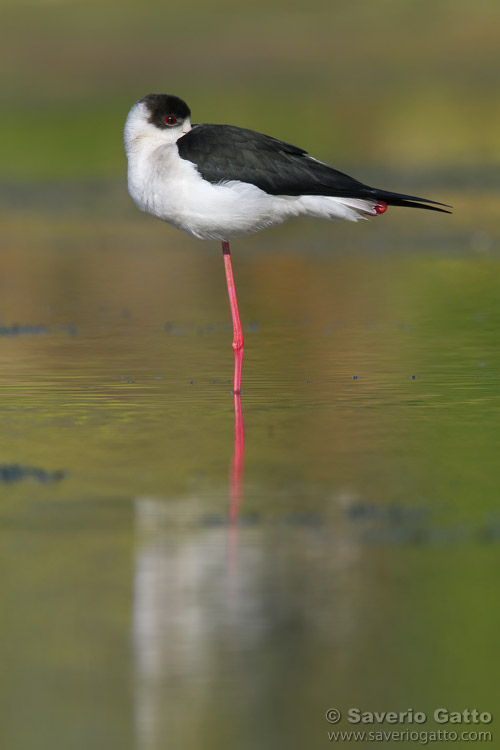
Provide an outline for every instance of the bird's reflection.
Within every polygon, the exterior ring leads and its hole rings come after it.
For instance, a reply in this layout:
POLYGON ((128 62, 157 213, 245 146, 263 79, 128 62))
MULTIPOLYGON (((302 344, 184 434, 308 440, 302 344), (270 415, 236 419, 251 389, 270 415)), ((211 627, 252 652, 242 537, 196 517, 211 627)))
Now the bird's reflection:
MULTIPOLYGON (((135 660, 135 717, 137 750, 155 750, 162 747, 165 735, 172 737, 183 732, 177 723, 183 724, 182 712, 166 709, 162 701, 165 686, 175 681, 182 695, 188 682, 191 700, 202 705, 210 697, 204 693, 203 680, 194 690, 192 681, 195 676, 218 670, 217 664, 211 662, 216 652, 212 642, 219 629, 231 628, 231 620, 241 620, 241 611, 245 609, 245 621, 252 609, 252 598, 249 594, 250 580, 239 577, 238 515, 243 499, 244 431, 241 394, 234 393, 234 450, 229 469, 229 495, 225 523, 219 518, 214 524, 203 498, 194 497, 167 499, 140 497, 135 502, 135 521, 138 547, 135 558, 133 617, 133 637, 135 660)), ((255 605, 259 610, 249 621, 261 621, 260 599, 255 599, 255 605)), ((254 625, 246 636, 254 639, 259 631, 254 625)), ((250 575, 250 566, 241 566, 250 575)))
MULTIPOLYGON (((242 396, 234 395, 234 449, 227 457, 228 474, 222 492, 157 498, 141 497, 135 503, 136 539, 133 604, 134 708, 137 750, 162 750, 167 747, 200 748, 201 730, 203 747, 236 747, 243 732, 253 725, 255 714, 266 715, 270 695, 277 694, 283 685, 283 668, 297 653, 308 674, 323 673, 324 655, 318 644, 332 643, 335 665, 351 658, 343 653, 344 643, 365 643, 365 626, 373 621, 365 614, 376 610, 380 591, 367 571, 374 569, 375 578, 381 574, 375 565, 359 565, 360 547, 352 538, 351 521, 338 513, 342 503, 352 502, 346 497, 321 498, 321 512, 311 513, 300 498, 289 498, 283 512, 265 502, 254 515, 243 514, 244 437, 242 396)), ((302 677, 296 685, 295 705, 304 698, 302 677)), ((259 496, 274 499, 269 486, 259 485, 259 496)), ((252 487, 251 505, 255 505, 256 485, 252 487)), ((325 674, 325 692, 331 676, 325 674)))

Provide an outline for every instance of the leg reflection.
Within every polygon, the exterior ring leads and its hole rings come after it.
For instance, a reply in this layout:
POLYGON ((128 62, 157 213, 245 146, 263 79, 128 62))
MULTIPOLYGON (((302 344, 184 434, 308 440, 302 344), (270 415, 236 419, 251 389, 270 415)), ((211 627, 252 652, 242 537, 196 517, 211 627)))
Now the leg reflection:
POLYGON ((238 510, 243 498, 243 490, 242 486, 243 480, 244 456, 244 426, 241 401, 241 395, 234 393, 234 400, 235 423, 234 430, 234 451, 230 482, 230 517, 231 523, 235 523, 238 515, 238 510))
POLYGON ((234 393, 234 400, 235 421, 234 430, 234 452, 230 475, 229 518, 228 548, 229 554, 229 571, 234 577, 237 564, 238 536, 238 516, 239 508, 243 499, 243 478, 244 456, 244 427, 241 400, 240 394, 234 393))

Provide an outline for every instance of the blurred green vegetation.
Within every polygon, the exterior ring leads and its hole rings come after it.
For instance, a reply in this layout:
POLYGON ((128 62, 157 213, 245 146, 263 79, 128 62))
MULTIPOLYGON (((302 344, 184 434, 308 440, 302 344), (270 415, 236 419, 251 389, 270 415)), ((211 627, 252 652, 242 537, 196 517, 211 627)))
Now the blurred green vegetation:
POLYGON ((46 2, 3 0, 1 39, 4 63, 0 70, 4 107, 0 123, 1 179, 117 177, 126 169, 120 133, 130 104, 148 92, 172 92, 186 99, 192 108, 194 121, 230 122, 267 132, 295 143, 341 166, 361 160, 366 163, 429 168, 441 165, 495 164, 500 160, 498 79, 500 75, 500 6, 496 1, 428 0, 382 0, 376 3, 365 0, 313 0, 306 5, 288 0, 255 1, 250 4, 197 0, 188 3, 72 0, 46 2))

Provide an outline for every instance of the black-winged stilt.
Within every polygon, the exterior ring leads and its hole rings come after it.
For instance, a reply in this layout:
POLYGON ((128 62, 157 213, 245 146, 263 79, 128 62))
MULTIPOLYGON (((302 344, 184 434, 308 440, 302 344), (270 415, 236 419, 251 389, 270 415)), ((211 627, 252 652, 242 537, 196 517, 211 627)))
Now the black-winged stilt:
POLYGON ((294 216, 306 215, 319 218, 355 221, 384 213, 388 205, 413 207, 449 213, 443 204, 430 200, 372 188, 310 156, 302 149, 255 131, 229 125, 211 124, 191 125, 189 106, 178 97, 165 94, 149 94, 134 104, 127 118, 124 135, 128 164, 128 186, 131 197, 139 208, 198 238, 221 240, 234 333, 233 348, 235 355, 234 394, 240 394, 244 340, 240 321, 228 240, 277 225, 294 216))

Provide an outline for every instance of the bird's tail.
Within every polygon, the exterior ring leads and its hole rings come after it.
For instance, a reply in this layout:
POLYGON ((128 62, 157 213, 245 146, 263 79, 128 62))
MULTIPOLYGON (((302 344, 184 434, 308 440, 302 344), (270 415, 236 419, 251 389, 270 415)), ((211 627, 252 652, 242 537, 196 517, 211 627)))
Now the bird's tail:
POLYGON ((388 206, 403 206, 415 208, 419 208, 429 210, 446 213, 451 213, 450 208, 452 206, 427 199, 393 192, 375 189, 370 189, 370 198, 384 203, 388 206))

